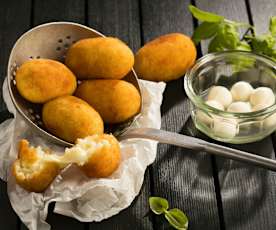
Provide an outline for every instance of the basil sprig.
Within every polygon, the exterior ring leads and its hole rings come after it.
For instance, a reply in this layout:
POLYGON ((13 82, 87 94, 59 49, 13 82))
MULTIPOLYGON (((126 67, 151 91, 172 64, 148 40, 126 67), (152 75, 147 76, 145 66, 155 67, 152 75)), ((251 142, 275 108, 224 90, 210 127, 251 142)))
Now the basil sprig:
POLYGON ((191 13, 192 13, 194 17, 201 21, 210 22, 220 22, 224 20, 224 17, 219 15, 201 10, 192 5, 189 5, 189 9, 191 13))
POLYGON ((260 54, 265 55, 271 58, 276 61, 276 16, 271 17, 269 25, 269 30, 266 34, 256 35, 255 28, 251 25, 246 23, 242 23, 229 20, 222 16, 212 13, 204 11, 199 9, 194 6, 190 5, 189 8, 190 11, 195 18, 202 22, 195 30, 192 37, 193 41, 197 44, 202 40, 211 39, 208 48, 208 52, 214 52, 226 50, 234 50, 251 51, 260 54), (245 35, 241 36, 239 29, 241 27, 245 27, 248 29, 245 35), (247 35, 251 31, 253 35, 247 35))
POLYGON ((169 205, 167 200, 163 198, 159 197, 150 197, 149 200, 150 209, 156 214, 159 215, 164 214, 165 217, 172 227, 179 230, 187 230, 188 228, 188 219, 186 215, 179 209, 175 208, 171 209, 169 209, 169 205))

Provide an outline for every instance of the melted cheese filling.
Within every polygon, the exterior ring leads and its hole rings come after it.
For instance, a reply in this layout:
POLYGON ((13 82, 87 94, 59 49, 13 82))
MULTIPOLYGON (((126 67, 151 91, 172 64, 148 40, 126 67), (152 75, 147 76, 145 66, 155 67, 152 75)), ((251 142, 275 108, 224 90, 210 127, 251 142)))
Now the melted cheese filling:
POLYGON ((93 153, 102 148, 105 146, 110 146, 110 143, 106 140, 102 140, 98 142, 96 142, 88 138, 83 138, 85 139, 79 139, 77 144, 71 148, 67 148, 65 149, 65 153, 61 156, 60 156, 53 154, 46 155, 45 154, 44 159, 50 161, 54 161, 64 166, 73 163, 75 163, 81 166, 85 164, 93 153))
POLYGON ((94 153, 105 146, 109 146, 110 144, 107 140, 103 140, 99 142, 97 142, 84 138, 86 139, 79 139, 78 143, 74 146, 71 148, 65 150, 65 154, 64 155, 60 157, 62 163, 66 164, 75 163, 81 166, 84 165, 91 156, 94 153))
POLYGON ((30 147, 30 149, 35 149, 38 158, 34 163, 29 165, 22 162, 16 165, 16 169, 17 173, 23 174, 22 176, 28 177, 33 173, 41 170, 45 162, 54 162, 58 164, 62 167, 64 167, 72 163, 75 163, 81 166, 85 164, 91 156, 93 154, 98 150, 104 147, 112 145, 106 140, 95 141, 93 138, 88 137, 83 139, 79 139, 77 144, 70 148, 66 148, 64 154, 60 156, 56 154, 46 154, 40 146, 36 147, 30 147))

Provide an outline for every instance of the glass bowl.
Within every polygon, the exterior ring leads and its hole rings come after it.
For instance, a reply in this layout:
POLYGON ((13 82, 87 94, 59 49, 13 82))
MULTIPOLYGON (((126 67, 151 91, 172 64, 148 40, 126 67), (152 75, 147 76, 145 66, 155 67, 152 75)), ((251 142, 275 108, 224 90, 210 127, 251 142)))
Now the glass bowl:
POLYGON ((275 96, 276 86, 276 63, 268 58, 248 52, 238 51, 225 51, 206 55, 199 59, 190 71, 186 73, 184 84, 186 93, 190 100, 191 112, 191 116, 197 129, 213 139, 224 142, 237 144, 248 143, 260 140, 269 135, 276 129, 276 103, 264 109, 253 112, 243 113, 236 113, 219 110, 209 106, 205 102, 208 92, 212 86, 218 85, 227 87, 229 90, 233 84, 239 81, 245 81, 251 84, 255 88, 263 86, 271 88, 275 96))

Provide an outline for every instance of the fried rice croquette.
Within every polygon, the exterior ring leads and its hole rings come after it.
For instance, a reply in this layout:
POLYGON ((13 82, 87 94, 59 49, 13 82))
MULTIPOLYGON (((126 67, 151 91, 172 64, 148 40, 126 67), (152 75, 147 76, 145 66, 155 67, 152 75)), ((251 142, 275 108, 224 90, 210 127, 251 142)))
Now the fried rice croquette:
POLYGON ((62 169, 68 165, 74 163, 89 177, 94 178, 102 178, 110 176, 114 172, 116 171, 119 166, 121 159, 121 155, 119 143, 114 136, 107 134, 103 134, 99 135, 93 135, 82 139, 78 139, 75 145, 70 148, 66 148, 64 155, 51 154, 45 151, 39 146, 35 148, 29 145, 29 141, 22 139, 19 144, 18 159, 12 164, 12 172, 17 182, 21 187, 30 192, 41 192, 45 191, 62 169))
POLYGON ((78 87, 75 93, 76 96, 84 100, 99 112, 105 123, 114 124, 123 122, 129 119, 139 112, 141 105, 141 97, 138 91, 135 86, 130 83, 123 80, 108 80, 103 79, 99 80, 89 80, 83 81, 78 87))
POLYGON ((60 165, 56 162, 51 161, 47 161, 45 156, 50 154, 42 150, 41 147, 34 148, 29 146, 29 142, 24 139, 19 142, 18 159, 13 163, 12 168, 12 172, 15 178, 17 183, 23 188, 28 191, 35 192, 43 192, 52 182, 59 173, 61 169, 60 165))
POLYGON ((59 159, 60 164, 64 164, 73 163, 77 164, 80 168, 88 177, 95 178, 102 178, 110 176, 118 167, 121 159, 121 155, 119 143, 113 135, 109 134, 102 134, 98 135, 94 135, 83 138, 77 140, 75 145, 71 148, 67 148, 64 154, 59 159))
POLYGON ((120 163, 121 158, 120 147, 118 141, 113 135, 103 134, 101 135, 96 135, 88 137, 84 139, 79 139, 76 146, 82 149, 87 152, 87 159, 84 163, 79 165, 81 169, 88 177, 95 178, 102 178, 110 176, 118 167, 120 163))
POLYGON ((67 53, 65 63, 76 75, 78 79, 93 79, 97 78, 120 79, 122 78, 130 71, 133 66, 134 62, 134 55, 130 48, 126 44, 120 40, 116 38, 110 37, 97 37, 95 38, 83 39, 77 42, 70 47, 67 53))
POLYGON ((86 102, 74 96, 64 96, 55 99, 44 104, 42 111, 42 119, 45 126, 48 131, 57 136, 68 142, 73 143, 79 138, 83 138, 90 135, 97 134, 102 134, 104 130, 104 126, 103 121, 98 112, 94 109, 86 102))
POLYGON ((147 80, 156 81, 163 81, 167 82, 172 80, 177 79, 184 75, 187 70, 194 64, 196 57, 196 48, 194 44, 191 39, 187 36, 183 34, 179 33, 171 33, 159 37, 147 43, 141 48, 138 51, 135 56, 135 61, 134 68, 139 78, 147 80))
POLYGON ((76 78, 69 68, 63 64, 57 61, 48 59, 35 59, 24 62, 16 72, 16 86, 21 96, 27 100, 33 103, 44 103, 50 100, 60 96, 73 94, 77 86, 76 78))

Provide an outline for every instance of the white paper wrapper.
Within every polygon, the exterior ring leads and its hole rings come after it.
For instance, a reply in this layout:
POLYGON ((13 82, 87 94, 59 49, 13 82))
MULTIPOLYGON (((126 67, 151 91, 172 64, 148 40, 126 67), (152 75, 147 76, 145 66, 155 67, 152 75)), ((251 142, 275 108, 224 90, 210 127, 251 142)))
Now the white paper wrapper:
MULTIPOLYGON (((156 156, 157 142, 151 141, 134 139, 121 142, 120 144, 122 152, 122 161, 119 168, 113 175, 108 178, 100 179, 92 179, 88 178, 76 167, 72 165, 63 170, 61 173, 44 193, 29 193, 16 184, 14 178, 10 173, 10 165, 17 156, 17 147, 18 141, 22 138, 28 139, 32 145, 37 145, 46 146, 58 151, 62 150, 38 136, 28 126, 25 122, 15 110, 8 93, 6 80, 3 87, 3 96, 9 110, 15 115, 15 119, 10 119, 4 122, 0 126, 0 177, 4 180, 8 182, 8 193, 12 206, 22 221, 32 230, 43 230, 50 229, 50 225, 45 222, 47 215, 49 203, 56 201, 54 212, 75 218, 86 222, 103 220, 112 216, 129 206, 139 192, 142 185, 145 171, 147 166, 153 162, 156 156)), ((145 127, 160 128, 161 123, 160 106, 162 102, 162 95, 165 87, 165 83, 156 83, 145 81, 141 81, 143 100, 143 110, 141 115, 134 125, 137 127, 145 127)))

